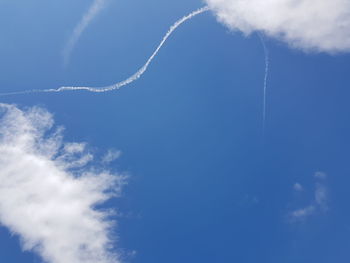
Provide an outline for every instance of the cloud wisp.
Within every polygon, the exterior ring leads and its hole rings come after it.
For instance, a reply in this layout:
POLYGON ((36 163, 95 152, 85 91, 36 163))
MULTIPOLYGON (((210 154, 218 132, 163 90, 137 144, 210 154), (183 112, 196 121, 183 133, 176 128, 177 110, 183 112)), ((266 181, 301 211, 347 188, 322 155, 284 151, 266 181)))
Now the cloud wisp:
POLYGON ((105 6, 106 4, 106 0, 94 0, 88 10, 83 16, 79 22, 74 29, 62 52, 64 66, 65 66, 69 63, 72 52, 75 46, 80 38, 82 34, 93 20, 101 11, 105 6))
POLYGON ((77 86, 63 86, 59 88, 55 89, 32 90, 28 90, 16 92, 5 93, 1 93, 0 96, 17 95, 21 94, 40 93, 47 93, 69 91, 77 91, 82 90, 90 92, 99 93, 107 92, 120 89, 124 86, 128 85, 140 78, 147 70, 149 66, 161 49, 168 39, 174 32, 177 28, 187 21, 204 12, 209 11, 209 7, 206 6, 201 8, 194 11, 178 20, 172 25, 164 36, 160 43, 156 49, 143 66, 135 73, 128 78, 115 84, 109 86, 101 87, 77 86))
POLYGON ((259 0, 204 0, 215 14, 220 22, 224 23, 230 30, 241 31, 247 35, 255 31, 261 31, 271 37, 284 41, 294 48, 298 48, 306 51, 325 52, 329 53, 344 52, 350 51, 350 1, 344 0, 269 0, 263 1, 259 0))
POLYGON ((0 104, 0 223, 7 228, 14 234, 19 236, 24 250, 33 251, 39 254, 45 262, 52 263, 119 263, 118 255, 111 252, 115 240, 112 236, 114 223, 110 220, 111 212, 103 211, 96 207, 110 198, 119 195, 126 178, 92 166, 93 155, 86 150, 86 145, 82 143, 67 143, 63 141, 62 128, 53 129, 54 124, 52 115, 43 109, 35 107, 26 110, 22 110, 12 105, 0 104))
POLYGON ((102 158, 102 163, 104 164, 108 164, 114 161, 119 158, 122 154, 122 152, 121 151, 113 150, 112 149, 108 151, 102 158))
MULTIPOLYGON (((327 176, 324 172, 316 172, 314 175, 315 180, 316 178, 314 197, 312 201, 309 205, 299 209, 294 210, 289 213, 289 219, 293 222, 298 221, 302 221, 318 212, 323 212, 327 211, 328 207, 328 190, 324 183, 327 176)), ((296 183, 293 187, 294 190, 299 193, 304 191, 303 185, 296 183)))
POLYGON ((296 183, 293 185, 293 189, 297 192, 301 192, 305 189, 303 187, 300 183, 296 183))

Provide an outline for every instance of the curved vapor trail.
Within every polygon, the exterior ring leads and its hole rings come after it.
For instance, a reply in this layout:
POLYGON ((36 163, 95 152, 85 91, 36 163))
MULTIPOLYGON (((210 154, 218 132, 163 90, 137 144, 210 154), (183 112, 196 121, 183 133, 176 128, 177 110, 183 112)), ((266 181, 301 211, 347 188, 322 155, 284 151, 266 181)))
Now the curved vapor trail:
POLYGON ((264 77, 263 96, 263 133, 265 132, 266 120, 266 108, 267 90, 267 83, 269 71, 269 53, 263 37, 259 32, 258 35, 262 44, 264 52, 265 60, 265 73, 264 77))
POLYGON ((116 90, 133 82, 140 78, 146 71, 148 67, 156 56, 165 43, 172 34, 180 25, 196 16, 209 10, 209 6, 205 6, 199 9, 198 9, 183 17, 174 23, 169 29, 156 49, 143 66, 135 73, 128 78, 120 82, 113 84, 109 86, 101 87, 77 86, 63 86, 56 89, 31 90, 15 92, 5 93, 0 94, 0 96, 13 95, 32 93, 60 92, 65 91, 72 91, 83 90, 96 93, 108 92, 109 91, 116 90))

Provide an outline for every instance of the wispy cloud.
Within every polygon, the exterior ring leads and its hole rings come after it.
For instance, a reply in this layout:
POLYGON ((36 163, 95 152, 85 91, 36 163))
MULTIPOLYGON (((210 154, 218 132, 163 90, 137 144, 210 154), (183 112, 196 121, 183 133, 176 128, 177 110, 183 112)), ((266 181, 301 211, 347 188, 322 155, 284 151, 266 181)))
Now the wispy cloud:
POLYGON ((294 220, 302 220, 313 214, 315 212, 316 208, 314 205, 309 205, 311 206, 307 206, 307 207, 295 210, 290 213, 290 217, 294 220))
POLYGON ((318 173, 317 171, 314 175, 315 178, 320 179, 326 179, 327 175, 326 173, 318 171, 318 173))
POLYGON ((322 183, 318 182, 317 184, 316 182, 315 197, 315 202, 319 208, 325 211, 327 210, 328 206, 328 191, 326 186, 322 183))
POLYGON ((0 223, 12 232, 20 237, 23 249, 37 252, 48 263, 115 263, 120 262, 117 255, 110 251, 115 240, 112 234, 113 223, 109 220, 110 212, 102 211, 95 207, 111 197, 119 195, 122 186, 125 182, 125 176, 112 174, 108 171, 96 168, 92 166, 93 155, 87 151, 85 143, 64 143, 61 127, 53 130, 54 121, 52 115, 43 109, 35 107, 26 110, 22 110, 12 105, 0 104, 0 223))
POLYGON ((300 192, 304 190, 302 185, 299 183, 295 183, 293 187, 294 190, 298 192, 300 192))
MULTIPOLYGON (((310 204, 302 208, 296 209, 289 213, 289 219, 294 222, 297 221, 302 221, 318 212, 323 212, 327 211, 328 207, 328 190, 325 184, 325 180, 327 176, 324 172, 317 172, 313 175, 316 180, 314 193, 314 197, 310 204)), ((297 183, 293 185, 293 189, 298 192, 305 191, 301 184, 297 183)))
POLYGON ((105 6, 106 4, 106 0, 94 0, 88 10, 83 16, 79 22, 74 29, 71 35, 62 52, 64 65, 68 64, 70 60, 71 54, 75 46, 82 34, 92 21, 100 12, 105 6))
POLYGON ((215 13, 219 21, 223 23, 233 30, 239 30, 249 35, 252 31, 262 31, 266 34, 273 37, 287 42, 290 46, 307 50, 326 52, 341 52, 350 51, 350 34, 348 29, 350 28, 350 1, 343 0, 260 0, 204 0, 215 13))
POLYGON ((102 163, 107 164, 108 164, 114 161, 120 157, 122 153, 121 151, 115 150, 109 150, 102 158, 102 163))

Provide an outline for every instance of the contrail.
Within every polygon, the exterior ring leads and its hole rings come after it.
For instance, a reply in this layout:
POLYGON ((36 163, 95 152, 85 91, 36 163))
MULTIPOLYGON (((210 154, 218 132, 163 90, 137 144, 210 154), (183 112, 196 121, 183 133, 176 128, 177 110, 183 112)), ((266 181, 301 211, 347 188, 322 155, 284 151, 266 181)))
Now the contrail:
POLYGON ((267 83, 269 71, 269 53, 263 37, 259 32, 258 35, 262 44, 264 52, 265 60, 265 73, 264 77, 263 94, 263 134, 263 136, 265 132, 266 120, 266 108, 267 90, 267 83))
POLYGON ((197 15, 209 10, 208 6, 199 9, 195 11, 175 22, 175 24, 171 26, 166 34, 154 52, 144 65, 135 73, 127 79, 112 85, 104 87, 99 88, 89 87, 84 87, 66 86, 55 89, 45 90, 48 92, 58 92, 68 90, 86 90, 92 92, 105 92, 113 90, 118 89, 133 82, 141 77, 145 72, 152 61, 156 56, 164 44, 174 31, 181 25, 188 20, 189 20, 197 15))
POLYGON ((138 71, 128 78, 122 81, 109 86, 101 87, 77 86, 63 86, 56 89, 31 90, 29 90, 16 92, 2 93, 1 92, 0 96, 13 95, 32 93, 60 92, 65 91, 72 91, 83 90, 97 93, 108 92, 113 90, 117 90, 124 86, 125 86, 135 81, 141 77, 146 71, 148 67, 156 56, 162 47, 175 30, 181 25, 185 22, 200 14, 205 12, 209 10, 209 6, 206 6, 198 9, 176 21, 169 29, 156 49, 146 62, 138 71))
POLYGON ((73 50, 81 35, 94 18, 98 15, 105 5, 106 1, 104 0, 94 0, 92 4, 89 8, 87 12, 85 13, 80 21, 76 26, 73 31, 66 45, 63 50, 62 54, 63 54, 64 65, 68 64, 73 50))

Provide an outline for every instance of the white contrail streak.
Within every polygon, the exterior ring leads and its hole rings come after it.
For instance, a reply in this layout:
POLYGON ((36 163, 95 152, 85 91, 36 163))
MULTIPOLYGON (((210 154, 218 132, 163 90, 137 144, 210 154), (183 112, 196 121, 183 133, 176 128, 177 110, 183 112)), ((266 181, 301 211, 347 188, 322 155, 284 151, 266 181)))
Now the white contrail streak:
POLYGON ((0 94, 0 96, 13 95, 32 93, 60 92, 65 91, 72 91, 83 90, 98 93, 107 92, 120 89, 120 88, 129 84, 140 78, 146 71, 148 67, 156 56, 162 47, 175 30, 181 25, 185 22, 200 14, 205 12, 209 10, 209 6, 206 6, 194 11, 188 15, 180 19, 173 24, 169 29, 156 49, 146 62, 138 71, 128 78, 122 81, 112 85, 103 87, 76 86, 63 86, 56 89, 31 90, 15 92, 5 93, 0 94))
POLYGON ((164 44, 174 31, 182 24, 188 20, 196 16, 197 15, 209 10, 209 7, 206 6, 195 11, 175 22, 170 28, 154 52, 144 65, 135 73, 127 79, 112 85, 104 87, 99 88, 87 87, 76 87, 72 86, 62 87, 52 90, 46 90, 50 92, 54 91, 58 92, 66 90, 86 90, 92 92, 104 92, 113 90, 118 89, 124 86, 129 84, 138 79, 143 75, 152 61, 156 56, 164 44))
POLYGON ((94 0, 93 2, 86 13, 85 13, 80 21, 76 26, 73 31, 66 45, 63 50, 62 54, 63 54, 64 65, 68 64, 73 50, 80 37, 85 30, 94 18, 98 15, 105 5, 106 1, 104 0, 94 0))
POLYGON ((266 109, 267 91, 267 83, 269 71, 269 53, 264 40, 263 36, 259 33, 258 35, 262 44, 264 52, 265 62, 265 73, 264 77, 263 94, 263 134, 265 133, 266 119, 266 109))

